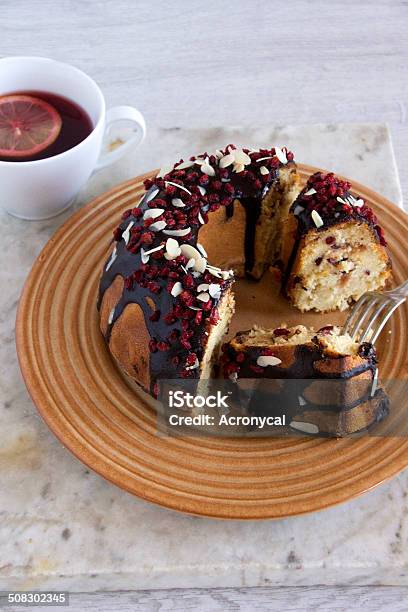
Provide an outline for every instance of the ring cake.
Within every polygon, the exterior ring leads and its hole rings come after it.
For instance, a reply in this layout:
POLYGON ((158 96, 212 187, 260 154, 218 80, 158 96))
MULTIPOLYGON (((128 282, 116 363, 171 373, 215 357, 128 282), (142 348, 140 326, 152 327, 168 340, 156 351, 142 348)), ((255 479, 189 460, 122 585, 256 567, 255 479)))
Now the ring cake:
POLYGON ((301 192, 293 154, 285 148, 250 150, 230 146, 212 155, 204 154, 162 169, 156 177, 145 181, 146 193, 134 208, 123 213, 120 225, 116 228, 101 278, 99 293, 100 326, 111 353, 124 371, 146 391, 157 397, 159 379, 186 378, 210 378, 234 310, 233 279, 248 275, 258 280, 270 266, 280 269, 283 289, 292 303, 301 310, 323 310, 343 309, 367 290, 383 287, 391 276, 391 268, 382 231, 370 208, 359 198, 350 194, 350 185, 331 175, 313 175, 301 192))

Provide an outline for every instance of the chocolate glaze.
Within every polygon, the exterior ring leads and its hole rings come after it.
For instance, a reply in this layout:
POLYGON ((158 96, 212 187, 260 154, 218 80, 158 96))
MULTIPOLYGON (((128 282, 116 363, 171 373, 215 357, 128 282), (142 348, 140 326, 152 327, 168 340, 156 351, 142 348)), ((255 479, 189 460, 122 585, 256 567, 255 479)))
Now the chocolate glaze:
POLYGON ((374 375, 377 363, 376 353, 374 347, 368 343, 362 343, 358 353, 365 361, 358 366, 336 373, 322 373, 316 369, 315 364, 324 360, 342 359, 342 356, 334 357, 328 357, 317 341, 293 346, 294 355, 293 364, 286 368, 275 366, 267 366, 257 373, 250 367, 256 365, 258 357, 265 354, 265 346, 249 346, 243 347, 248 330, 239 333, 233 341, 224 345, 224 363, 237 363, 237 353, 244 353, 245 359, 239 365, 239 378, 298 379, 349 379, 368 370, 374 375), (235 340, 240 349, 234 348, 235 340))

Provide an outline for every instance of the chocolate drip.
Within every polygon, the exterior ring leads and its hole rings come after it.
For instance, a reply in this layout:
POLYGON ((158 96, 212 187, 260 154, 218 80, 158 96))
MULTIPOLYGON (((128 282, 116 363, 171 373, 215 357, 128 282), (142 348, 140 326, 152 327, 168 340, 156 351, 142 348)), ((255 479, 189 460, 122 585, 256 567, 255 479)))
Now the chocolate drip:
MULTIPOLYGON (((157 310, 164 314, 172 310, 173 304, 173 296, 165 290, 165 282, 159 294, 154 294, 148 289, 136 284, 130 290, 124 286, 121 297, 116 305, 112 319, 105 334, 105 341, 109 344, 113 327, 127 306, 133 303, 139 305, 142 310, 146 326, 150 337, 165 341, 166 337, 174 331, 180 336, 182 332, 181 320, 177 320, 172 324, 167 324, 161 316, 157 322, 149 319, 153 312, 147 301, 147 297, 154 302, 157 310)), ((110 258, 105 262, 104 269, 100 282, 97 306, 100 311, 104 294, 118 275, 125 279, 131 276, 134 271, 141 267, 141 252, 135 254, 127 249, 124 240, 116 243, 116 258, 108 270, 106 268, 110 258)), ((159 378, 167 379, 178 378, 179 368, 172 364, 172 358, 180 355, 180 346, 176 343, 165 351, 150 352, 150 375, 151 385, 150 392, 153 392, 154 383, 159 378)), ((191 347, 190 351, 196 353, 198 359, 202 359, 207 339, 205 326, 194 326, 194 336, 190 339, 191 347)), ((122 233, 131 222, 137 223, 141 222, 133 216, 129 216, 120 226, 122 233)), ((197 242, 197 232, 188 243, 195 246, 197 242)), ((141 202, 140 207, 144 211, 149 208, 141 202)), ((193 371, 192 376, 198 378, 198 371, 193 371)), ((218 306, 219 300, 214 299, 214 306, 218 306)), ((163 239, 158 232, 158 239, 163 239)))

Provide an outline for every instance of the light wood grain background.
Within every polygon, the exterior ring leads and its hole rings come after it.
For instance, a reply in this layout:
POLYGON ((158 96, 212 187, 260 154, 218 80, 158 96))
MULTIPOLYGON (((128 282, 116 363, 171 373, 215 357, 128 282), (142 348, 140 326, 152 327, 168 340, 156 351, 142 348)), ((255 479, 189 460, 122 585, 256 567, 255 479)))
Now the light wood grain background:
MULTIPOLYGON (((401 0, 360 0, 322 1, 294 0, 287 2, 256 0, 166 0, 159 1, 104 0, 1 0, 0 55, 44 55, 72 63, 90 73, 104 89, 109 105, 123 103, 135 104, 144 114, 148 125, 167 129, 224 125, 263 125, 340 122, 386 122, 390 125, 404 195, 408 190, 408 138, 407 115, 408 89, 408 2, 401 0)), ((72 596, 72 610, 358 610, 408 610, 407 590, 399 588, 302 588, 285 589, 242 589, 203 591, 166 591, 72 596)))

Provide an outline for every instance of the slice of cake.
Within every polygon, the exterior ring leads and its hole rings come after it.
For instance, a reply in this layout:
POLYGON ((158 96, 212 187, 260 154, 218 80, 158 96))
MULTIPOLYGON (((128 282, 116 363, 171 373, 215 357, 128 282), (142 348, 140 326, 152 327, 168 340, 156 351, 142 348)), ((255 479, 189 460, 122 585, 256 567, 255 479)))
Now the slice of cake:
POLYGON ((302 311, 314 310, 318 311, 345 310, 365 292, 384 288, 391 278, 391 263, 385 247, 385 241, 382 228, 378 224, 377 219, 371 208, 360 198, 351 194, 349 183, 338 178, 332 173, 324 174, 318 172, 310 177, 306 186, 292 205, 290 222, 286 227, 285 243, 287 271, 286 276, 286 293, 294 305, 302 311))
POLYGON ((265 329, 258 327, 239 333, 229 342, 223 345, 222 366, 222 376, 233 380, 242 379, 283 379, 289 382, 279 386, 268 384, 259 386, 249 407, 250 411, 266 415, 280 406, 289 407, 291 427, 305 433, 315 433, 340 436, 363 430, 384 417, 388 411, 388 401, 383 391, 377 387, 378 370, 375 349, 371 344, 354 342, 348 334, 341 334, 340 328, 329 325, 317 331, 300 325, 289 327, 283 326, 273 329, 265 329))

